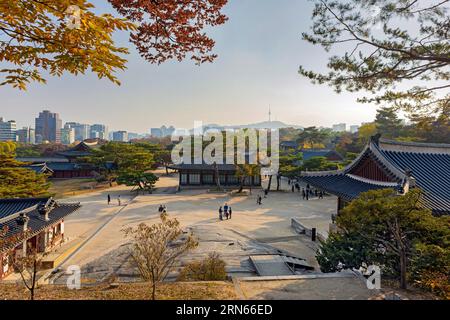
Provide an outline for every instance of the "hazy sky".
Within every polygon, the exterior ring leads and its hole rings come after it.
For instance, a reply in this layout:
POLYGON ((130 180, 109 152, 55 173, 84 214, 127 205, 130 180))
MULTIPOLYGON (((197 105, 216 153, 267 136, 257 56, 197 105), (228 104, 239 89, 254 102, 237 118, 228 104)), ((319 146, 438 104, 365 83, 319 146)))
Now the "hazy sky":
MULTIPOLYGON (((316 70, 325 70, 327 56, 321 48, 312 46, 301 40, 301 32, 309 30, 312 4, 304 0, 230 0, 225 10, 230 19, 224 26, 214 29, 211 34, 216 41, 215 51, 220 57, 212 64, 195 66, 190 60, 182 63, 170 62, 160 66, 151 65, 143 60, 127 41, 127 36, 123 34, 116 37, 119 43, 130 47, 132 54, 128 56, 128 69, 118 75, 123 86, 112 85, 108 80, 99 80, 92 74, 81 76, 65 76, 61 78, 47 78, 47 85, 32 84, 26 93, 7 87, 0 87, 0 115, 8 120, 15 119, 19 126, 34 125, 34 118, 44 108, 60 113, 62 120, 88 123, 104 123, 112 130, 125 130, 142 133, 164 124, 191 128, 195 119, 208 123, 231 124, 244 124, 268 120, 269 104, 272 110, 272 119, 303 126, 330 126, 335 123, 344 122, 350 125, 373 120, 376 107, 356 103, 357 95, 345 94, 337 95, 328 86, 315 86, 297 74, 300 63, 316 70)), ((93 1, 100 13, 111 9, 106 1, 93 1)))

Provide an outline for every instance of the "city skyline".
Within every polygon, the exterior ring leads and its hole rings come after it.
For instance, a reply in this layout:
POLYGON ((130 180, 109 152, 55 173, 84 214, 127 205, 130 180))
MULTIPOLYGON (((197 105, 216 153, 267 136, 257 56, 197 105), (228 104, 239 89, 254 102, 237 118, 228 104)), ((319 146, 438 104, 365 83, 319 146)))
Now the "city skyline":
MULTIPOLYGON (((306 127, 314 125, 331 127, 335 123, 345 122, 351 124, 372 121, 375 115, 376 106, 358 104, 355 99, 360 95, 347 93, 335 94, 331 88, 313 85, 297 73, 300 64, 308 64, 311 68, 321 70, 325 68, 327 55, 318 48, 314 48, 301 40, 301 33, 310 27, 311 4, 284 0, 285 6, 277 2, 258 3, 254 0, 243 2, 229 2, 225 11, 230 19, 225 25, 209 32, 216 41, 215 51, 219 56, 215 62, 197 67, 190 61, 180 63, 172 62, 157 66, 145 62, 128 43, 126 34, 117 34, 117 42, 130 48, 131 53, 128 57, 128 70, 117 74, 123 86, 118 87, 105 80, 99 80, 92 74, 80 75, 76 77, 65 75, 61 78, 48 77, 47 85, 31 84, 26 93, 6 86, 1 89, 2 100, 0 112, 5 119, 16 119, 18 127, 31 125, 34 115, 45 108, 60 113, 62 118, 81 123, 89 123, 93 119, 100 119, 109 125, 111 131, 120 130, 147 132, 152 127, 158 127, 164 123, 180 127, 190 127, 195 120, 226 125, 236 125, 265 121, 270 106, 273 120, 306 127)), ((97 5, 97 12, 113 12, 108 4, 97 5)))
MULTIPOLYGON (((185 129, 190 130, 194 129, 194 126, 184 128, 176 127, 168 123, 153 127, 149 127, 144 131, 118 129, 110 130, 108 124, 96 122, 82 123, 64 119, 59 112, 53 112, 53 110, 44 109, 40 111, 37 115, 33 124, 19 125, 20 120, 14 119, 6 119, 0 115, 0 120, 6 123, 14 123, 14 130, 18 132, 23 129, 36 129, 36 121, 42 113, 49 113, 57 116, 61 124, 60 130, 65 130, 69 129, 74 131, 75 141, 82 141, 88 139, 97 138, 110 140, 114 133, 125 132, 131 135, 145 135, 157 137, 162 137, 169 136, 176 131, 185 129)), ((232 125, 220 123, 201 123, 204 129, 219 127, 232 128, 250 127, 255 125, 259 126, 272 123, 276 126, 299 128, 304 128, 308 127, 271 119, 271 113, 269 110, 269 119, 265 121, 249 123, 232 124, 232 125)), ((315 127, 331 129, 336 132, 350 132, 355 133, 360 126, 368 122, 363 122, 356 124, 342 122, 344 123, 335 123, 329 126, 315 125, 315 127)))

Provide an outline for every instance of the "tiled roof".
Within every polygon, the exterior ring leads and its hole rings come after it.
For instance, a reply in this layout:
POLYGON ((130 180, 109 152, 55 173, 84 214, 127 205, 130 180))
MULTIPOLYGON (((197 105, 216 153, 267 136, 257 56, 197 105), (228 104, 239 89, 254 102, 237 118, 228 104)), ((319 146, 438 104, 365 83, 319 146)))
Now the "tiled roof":
POLYGON ((295 141, 282 141, 281 143, 280 141, 280 146, 285 147, 291 148, 295 148, 295 150, 298 146, 298 143, 295 141))
POLYGON ((48 198, 30 198, 28 199, 0 199, 0 219, 2 219, 13 214, 34 206, 38 204, 47 202, 48 198))
MULTIPOLYGON (((78 203, 62 203, 56 202, 54 206, 50 210, 48 214, 48 220, 45 220, 45 217, 38 212, 38 205, 47 203, 48 199, 46 199, 28 199, 0 200, 0 207, 9 208, 9 214, 0 219, 0 229, 7 228, 6 238, 18 235, 23 231, 23 226, 18 224, 17 221, 21 213, 25 213, 28 218, 28 225, 29 239, 46 228, 58 222, 62 219, 78 210, 82 206, 78 203), (11 206, 12 202, 14 202, 15 206, 11 206), (18 209, 23 208, 22 211, 18 209)), ((6 248, 0 248, 1 250, 6 248)))
POLYGON ((25 166, 23 167, 34 171, 37 173, 45 173, 54 171, 52 170, 44 163, 42 164, 34 164, 25 166))
POLYGON ((51 162, 56 163, 54 162, 62 163, 66 163, 70 161, 66 158, 62 157, 19 157, 15 160, 22 162, 35 164, 39 164, 51 162))
POLYGON ((424 205, 434 211, 445 211, 450 212, 450 154, 415 153, 390 151, 382 151, 388 160, 399 168, 405 171, 410 170, 412 175, 415 179, 417 187, 421 189, 424 193, 423 200, 424 205))
POLYGON ((303 181, 310 184, 310 185, 342 198, 347 201, 350 201, 356 198, 362 193, 372 190, 376 190, 390 188, 396 188, 396 185, 390 184, 375 184, 368 182, 356 179, 350 175, 342 174, 332 174, 328 175, 308 176, 301 177, 303 181))
POLYGON ((69 151, 60 152, 57 154, 66 157, 86 157, 91 155, 91 152, 81 151, 67 150, 69 151))
POLYGON ((424 194, 422 204, 437 214, 450 214, 450 144, 406 143, 386 140, 374 137, 365 149, 355 161, 343 170, 326 172, 307 172, 302 174, 301 178, 305 181, 331 193, 349 200, 356 197, 362 192, 380 188, 379 182, 365 179, 355 182, 351 175, 353 169, 364 159, 369 155, 375 161, 389 174, 396 183, 410 180, 414 182, 416 187, 420 188, 424 194))
POLYGON ((92 166, 88 165, 81 164, 75 163, 47 163, 47 166, 53 171, 73 171, 86 169, 87 170, 92 169, 92 166))

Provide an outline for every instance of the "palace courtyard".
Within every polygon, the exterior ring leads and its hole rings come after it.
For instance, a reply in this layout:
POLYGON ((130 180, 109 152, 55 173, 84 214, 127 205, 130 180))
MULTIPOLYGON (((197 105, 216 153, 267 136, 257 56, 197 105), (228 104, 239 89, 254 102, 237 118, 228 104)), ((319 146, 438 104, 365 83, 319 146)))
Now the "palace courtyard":
MULTIPOLYGON (((249 276, 253 273, 247 263, 250 255, 287 253, 291 256, 305 259, 307 264, 319 270, 314 257, 317 245, 304 235, 298 235, 291 227, 291 218, 296 218, 307 226, 317 228, 319 233, 326 235, 332 214, 336 209, 336 198, 330 197, 321 200, 315 199, 303 201, 299 192, 292 193, 286 181, 282 181, 282 192, 271 192, 261 205, 256 205, 256 196, 261 193, 261 189, 254 190, 250 196, 232 196, 227 193, 209 193, 207 189, 185 190, 177 192, 178 179, 176 175, 169 176, 161 175, 154 194, 134 196, 127 187, 120 187, 65 199, 64 201, 81 202, 82 208, 75 214, 65 220, 65 233, 68 240, 65 247, 69 253, 61 259, 59 269, 63 270, 71 265, 79 265, 83 271, 83 278, 100 281, 112 273, 130 281, 138 275, 126 266, 129 258, 128 242, 122 230, 126 227, 135 226, 143 222, 149 224, 159 221, 158 207, 162 204, 166 206, 170 216, 178 219, 183 227, 192 231, 199 240, 199 247, 184 257, 180 265, 189 260, 199 259, 211 252, 218 252, 227 263, 227 271, 232 275, 249 276), (233 208, 232 220, 219 221, 218 208, 226 203, 233 208), (107 194, 111 195, 111 205, 107 204, 107 194), (121 206, 117 205, 119 195, 121 199, 121 206)), ((56 275, 55 279, 65 278, 56 275)))

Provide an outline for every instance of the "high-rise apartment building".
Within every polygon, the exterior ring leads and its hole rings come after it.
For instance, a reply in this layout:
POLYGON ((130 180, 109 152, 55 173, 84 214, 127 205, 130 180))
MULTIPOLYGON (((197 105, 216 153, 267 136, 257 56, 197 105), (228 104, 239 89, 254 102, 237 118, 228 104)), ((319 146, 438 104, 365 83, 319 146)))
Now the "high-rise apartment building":
POLYGON ((61 143, 61 135, 62 121, 59 117, 59 113, 53 113, 47 110, 40 113, 38 118, 35 119, 35 124, 36 140, 40 140, 41 142, 50 141, 48 142, 61 143))
POLYGON ((117 132, 113 132, 113 141, 122 142, 128 142, 129 140, 128 136, 128 132, 126 131, 115 131, 117 132))
POLYGON ((75 142, 75 129, 70 127, 70 126, 65 125, 65 127, 61 129, 61 143, 65 145, 69 145, 75 142))
POLYGON ((108 140, 109 136, 108 135, 108 130, 107 126, 100 124, 95 124, 90 127, 90 138, 93 139, 97 138, 99 139, 108 140))
POLYGON ((68 122, 65 124, 65 128, 73 128, 75 131, 75 140, 78 141, 83 141, 90 138, 90 125, 73 122, 68 122))
POLYGON ((339 123, 341 124, 336 124, 332 126, 333 133, 334 132, 345 132, 347 127, 348 126, 344 123, 339 123))
POLYGON ((15 121, 14 120, 6 121, 2 118, 0 116, 0 141, 16 141, 16 132, 17 126, 15 121))
POLYGON ((28 144, 35 144, 36 142, 35 135, 35 131, 33 128, 29 127, 24 127, 21 129, 19 129, 16 131, 17 141, 21 143, 28 144))

